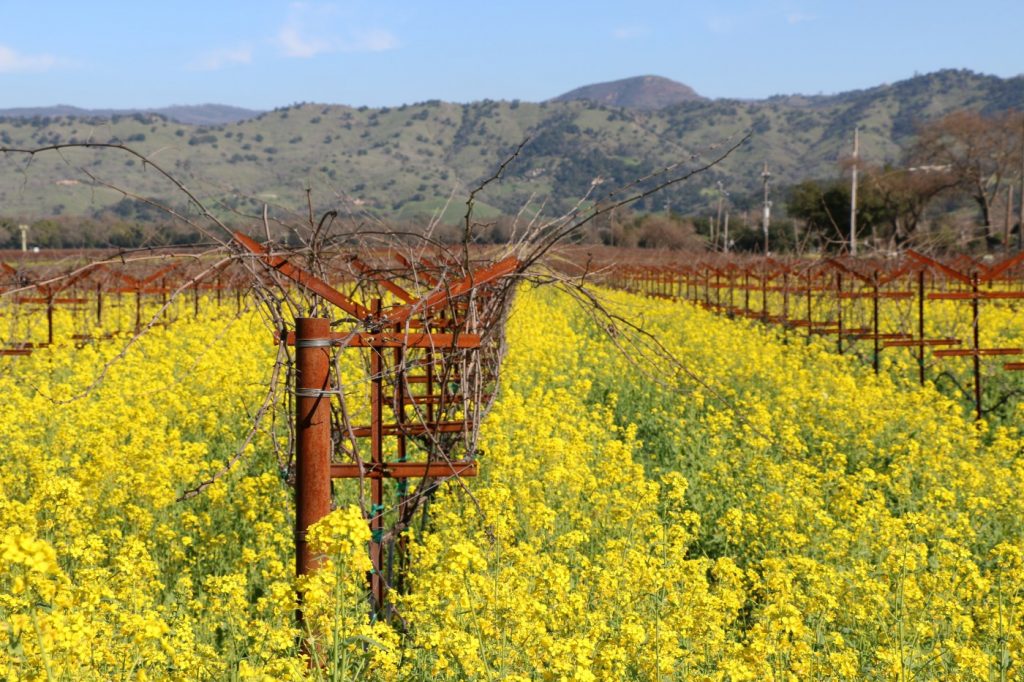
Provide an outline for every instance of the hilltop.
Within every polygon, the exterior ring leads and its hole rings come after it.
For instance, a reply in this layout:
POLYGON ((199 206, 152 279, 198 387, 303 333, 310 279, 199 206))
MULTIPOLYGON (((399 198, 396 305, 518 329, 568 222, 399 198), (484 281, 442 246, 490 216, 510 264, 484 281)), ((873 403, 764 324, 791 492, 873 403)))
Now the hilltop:
MULTIPOLYGON (((836 175, 838 159, 849 152, 854 126, 861 127, 861 156, 871 163, 898 162, 918 123, 962 107, 991 112, 1024 107, 1024 77, 1005 79, 959 70, 946 70, 872 88, 828 96, 782 95, 759 101, 690 99, 653 110, 612 106, 587 99, 536 103, 489 100, 465 104, 430 101, 387 109, 304 103, 227 124, 188 125, 155 112, 101 117, 64 114, 0 120, 0 146, 33 147, 56 143, 120 141, 149 156, 222 212, 257 212, 263 201, 299 210, 305 205, 305 188, 311 188, 317 206, 341 207, 391 219, 426 216, 448 205, 447 218, 457 219, 468 191, 490 175, 524 139, 530 139, 501 181, 492 184, 480 198, 481 216, 516 212, 528 203, 548 215, 568 209, 586 192, 602 192, 675 163, 696 164, 711 157, 720 147, 750 131, 751 140, 717 168, 641 202, 638 208, 706 215, 714 208, 705 190, 721 179, 738 209, 758 203, 762 164, 768 161, 775 189, 804 178, 836 175)), ((87 215, 114 209, 131 216, 121 194, 92 183, 78 168, 138 195, 185 203, 159 175, 125 154, 74 149, 59 157, 0 157, 0 217, 87 215)), ((629 87, 602 91, 626 93, 629 87)))
POLYGON ((676 104, 706 100, 688 86, 669 79, 657 76, 643 76, 583 86, 548 100, 554 102, 563 102, 586 100, 605 106, 648 110, 660 109, 676 104))

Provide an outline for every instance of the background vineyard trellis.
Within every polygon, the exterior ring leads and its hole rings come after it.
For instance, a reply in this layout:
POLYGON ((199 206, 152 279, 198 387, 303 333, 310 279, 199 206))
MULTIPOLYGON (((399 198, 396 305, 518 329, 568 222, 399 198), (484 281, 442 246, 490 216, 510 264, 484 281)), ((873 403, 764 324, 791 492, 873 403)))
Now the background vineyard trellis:
POLYGON ((906 351, 895 358, 905 375, 913 364, 917 382, 949 380, 971 405, 978 420, 1018 400, 1021 392, 1019 381, 1006 376, 1024 369, 1024 363, 1015 358, 1024 354, 1019 337, 1008 345, 997 330, 986 330, 986 311, 1014 311, 1024 297, 1024 252, 993 262, 962 255, 941 259, 908 250, 900 258, 862 258, 836 257, 785 259, 717 255, 694 258, 685 263, 609 264, 603 271, 610 286, 657 297, 686 300, 727 316, 756 320, 807 338, 831 339, 836 352, 861 356, 878 374, 884 355, 906 351), (986 379, 993 379, 993 390, 983 397, 986 379), (959 359, 971 360, 968 373, 959 359))

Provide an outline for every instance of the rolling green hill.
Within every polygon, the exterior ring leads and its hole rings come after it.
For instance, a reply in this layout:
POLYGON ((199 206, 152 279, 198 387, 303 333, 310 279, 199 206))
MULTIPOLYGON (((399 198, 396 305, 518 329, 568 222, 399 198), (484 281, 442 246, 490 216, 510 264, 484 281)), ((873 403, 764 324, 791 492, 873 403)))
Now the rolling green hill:
MULTIPOLYGON (((526 137, 530 139, 501 181, 489 186, 477 206, 482 216, 516 212, 527 204, 548 214, 566 210, 590 190, 593 197, 671 164, 697 165, 749 131, 751 140, 715 169, 650 198, 638 208, 707 214, 711 203, 705 190, 721 179, 739 208, 759 201, 761 165, 767 160, 776 187, 805 178, 835 175, 838 159, 849 151, 854 125, 861 126, 862 157, 871 162, 897 162, 918 122, 964 107, 992 111, 1024 107, 1024 77, 1005 79, 951 69, 861 91, 828 96, 778 96, 758 101, 695 99, 655 110, 612 107, 588 101, 545 102, 491 101, 460 104, 432 101, 384 109, 315 104, 294 105, 231 124, 185 125, 153 113, 101 117, 51 116, 0 120, 0 146, 28 148, 72 142, 122 142, 143 153, 220 211, 256 211, 263 202, 303 211, 308 187, 317 208, 334 207, 393 219, 431 215, 451 200, 446 218, 460 216, 468 191, 489 176, 526 137)), ((182 196, 158 173, 123 152, 75 149, 29 157, 12 154, 0 155, 0 217, 94 214, 117 207, 122 195, 101 185, 110 183, 138 195, 184 204, 182 196)))

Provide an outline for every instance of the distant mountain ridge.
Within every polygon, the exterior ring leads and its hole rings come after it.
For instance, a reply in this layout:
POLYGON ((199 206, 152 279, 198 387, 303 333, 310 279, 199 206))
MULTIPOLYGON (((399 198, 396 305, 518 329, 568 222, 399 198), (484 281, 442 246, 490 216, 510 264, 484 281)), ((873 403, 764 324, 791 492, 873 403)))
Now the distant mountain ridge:
POLYGON ((687 85, 659 76, 647 75, 593 84, 581 87, 548 100, 554 102, 562 102, 585 100, 607 106, 644 110, 655 110, 681 103, 707 100, 687 85))
MULTIPOLYGON (((259 213, 264 201, 296 209, 304 207, 306 187, 333 209, 342 201, 351 209, 386 218, 423 218, 443 209, 447 220, 460 219, 461 201, 524 141, 529 140, 501 177, 476 198, 476 207, 487 216, 518 213, 525 205, 542 206, 545 214, 572 209, 579 197, 600 193, 680 164, 706 162, 719 150, 749 133, 750 139, 719 166, 637 203, 638 210, 675 212, 705 216, 714 214, 717 182, 722 181, 734 210, 754 209, 760 203, 763 163, 769 164, 773 197, 780 202, 787 185, 809 178, 836 177, 840 159, 850 154, 855 126, 860 130, 860 155, 866 164, 899 164, 919 124, 964 108, 990 114, 1024 107, 1024 76, 1004 78, 961 70, 944 70, 874 87, 831 95, 781 95, 763 100, 693 98, 653 110, 607 105, 588 98, 536 103, 488 100, 462 104, 435 100, 393 107, 374 108, 310 103, 281 108, 229 124, 185 124, 154 116, 121 116, 103 123, 69 114, 0 119, 0 146, 27 148, 77 142, 121 141, 153 159, 213 204, 228 210, 259 213)), ((181 198, 158 174, 145 172, 138 160, 95 150, 69 150, 63 157, 37 155, 26 173, 24 158, 0 154, 0 224, 9 216, 87 215, 108 210, 124 198, 75 170, 87 166, 94 176, 139 195, 173 201, 181 198)))
POLYGON ((199 105, 176 105, 152 109, 86 109, 68 105, 59 105, 44 107, 29 107, 0 109, 0 118, 10 118, 54 117, 59 116, 85 118, 111 118, 115 116, 129 116, 137 114, 157 114, 176 122, 192 125, 221 125, 252 119, 259 115, 261 111, 220 104, 203 104, 199 105))

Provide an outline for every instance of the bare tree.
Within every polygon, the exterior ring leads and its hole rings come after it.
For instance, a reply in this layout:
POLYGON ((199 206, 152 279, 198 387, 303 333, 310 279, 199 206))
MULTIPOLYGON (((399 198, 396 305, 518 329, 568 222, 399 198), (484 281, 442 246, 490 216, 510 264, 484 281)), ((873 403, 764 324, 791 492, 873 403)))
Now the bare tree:
POLYGON ((1019 172, 1020 166, 1019 152, 1022 132, 1021 112, 1013 111, 990 117, 971 111, 957 111, 920 127, 917 139, 911 150, 910 160, 919 167, 933 167, 948 172, 958 188, 968 195, 978 205, 984 236, 990 244, 999 240, 992 222, 993 203, 1005 184, 1019 172))
POLYGON ((957 177, 943 168, 930 169, 926 167, 893 168, 889 167, 873 168, 862 168, 864 191, 864 203, 872 207, 874 216, 878 221, 887 225, 888 236, 894 246, 899 246, 913 239, 929 205, 938 194, 957 187, 957 177))

